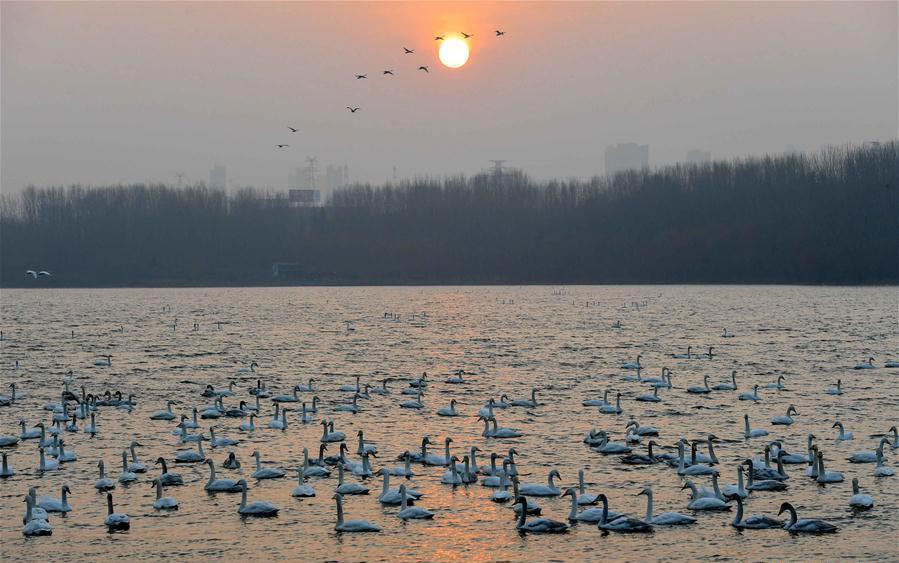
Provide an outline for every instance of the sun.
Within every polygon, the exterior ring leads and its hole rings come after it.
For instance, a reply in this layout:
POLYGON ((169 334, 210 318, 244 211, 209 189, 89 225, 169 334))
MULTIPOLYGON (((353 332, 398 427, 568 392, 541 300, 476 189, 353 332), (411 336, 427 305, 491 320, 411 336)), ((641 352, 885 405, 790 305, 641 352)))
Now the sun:
POLYGON ((444 65, 450 68, 458 68, 466 64, 469 57, 469 48, 467 42, 458 38, 450 38, 441 42, 439 50, 439 59, 444 65))

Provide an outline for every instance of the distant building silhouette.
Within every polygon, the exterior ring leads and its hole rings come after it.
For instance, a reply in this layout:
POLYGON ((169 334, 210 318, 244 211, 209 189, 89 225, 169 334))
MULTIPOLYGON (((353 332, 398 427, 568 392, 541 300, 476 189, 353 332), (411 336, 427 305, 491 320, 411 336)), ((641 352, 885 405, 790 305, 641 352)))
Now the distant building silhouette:
POLYGON ((214 189, 227 190, 227 174, 225 166, 216 164, 209 172, 209 187, 214 189))
POLYGON ((706 163, 711 161, 711 152, 707 151, 703 151, 698 149, 692 149, 687 152, 686 162, 690 164, 699 164, 706 163))
POLYGON ((649 146, 632 143, 621 143, 607 147, 605 153, 605 169, 607 175, 613 175, 618 172, 628 170, 639 170, 649 167, 649 146))

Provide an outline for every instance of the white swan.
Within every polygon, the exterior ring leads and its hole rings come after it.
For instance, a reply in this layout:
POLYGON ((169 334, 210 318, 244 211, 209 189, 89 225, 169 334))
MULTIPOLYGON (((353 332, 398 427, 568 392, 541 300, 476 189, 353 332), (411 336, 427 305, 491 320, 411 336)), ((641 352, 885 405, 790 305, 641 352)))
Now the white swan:
POLYGON ((304 498, 316 496, 314 489, 310 484, 306 483, 303 468, 297 468, 298 478, 298 483, 292 492, 290 496, 304 498))
POLYGON ((182 476, 180 474, 168 471, 167 464, 163 457, 158 457, 155 463, 162 466, 162 474, 158 477, 164 486, 179 486, 184 484, 182 476))
POLYGON ((36 505, 48 512, 54 512, 65 513, 70 512, 73 508, 69 505, 67 495, 71 494, 71 490, 66 483, 61 488, 61 498, 57 499, 51 496, 41 496, 38 500, 36 505))
POLYGON ((450 452, 450 445, 454 440, 450 437, 446 437, 444 443, 444 455, 430 454, 425 453, 424 446, 425 448, 425 442, 422 443, 424 457, 420 460, 424 465, 441 466, 449 466, 452 456, 450 452))
POLYGON ((586 399, 582 402, 582 406, 597 406, 608 405, 608 398, 609 390, 605 388, 602 399, 586 399))
MULTIPOLYGON (((603 509, 599 508, 592 508, 579 512, 578 511, 579 504, 577 491, 573 488, 568 488, 561 496, 572 496, 571 506, 568 517, 569 521, 574 522, 584 522, 597 523, 602 519, 603 513, 603 509)), ((613 518, 620 517, 619 513, 612 512, 607 514, 607 517, 613 518)), ((596 495, 596 501, 598 501, 599 495, 596 495)))
POLYGON ((598 494, 590 494, 586 492, 584 476, 584 470, 579 470, 578 475, 578 486, 577 505, 592 505, 598 503, 598 494))
POLYGON ((889 439, 885 437, 880 440, 876 451, 863 451, 854 453, 847 458, 851 463, 874 463, 877 459, 877 451, 882 452, 884 445, 889 443, 889 439))
POLYGON ((409 496, 405 485, 401 485, 399 488, 399 494, 401 498, 401 505, 397 517, 403 520, 418 519, 431 519, 434 517, 434 513, 424 508, 418 507, 412 507, 408 506, 408 502, 409 496))
POLYGON ((236 445, 240 442, 238 440, 226 437, 216 438, 215 434, 215 430, 216 426, 210 426, 209 430, 210 432, 210 443, 213 448, 226 447, 236 445))
POLYGON ((787 409, 785 415, 781 416, 776 416, 771 419, 771 424, 776 425, 789 425, 793 424, 794 420, 791 415, 792 414, 799 415, 794 405, 790 404, 787 409))
POLYGON ((437 415, 451 417, 458 416, 459 413, 456 410, 455 406, 457 403, 456 399, 451 399, 449 407, 442 407, 437 410, 437 415))
POLYGON ((536 398, 536 389, 532 389, 531 392, 530 399, 520 399, 512 400, 509 404, 512 406, 528 407, 530 408, 537 407, 539 404, 536 398))
POLYGON ((695 486, 692 482, 688 481, 682 486, 682 490, 689 488, 691 489, 691 499, 686 508, 696 511, 723 511, 730 510, 731 506, 721 499, 714 496, 703 496, 696 490, 695 486))
POLYGON ((308 380, 308 384, 306 385, 299 384, 295 386, 295 390, 301 392, 306 392, 310 393, 315 391, 313 386, 315 379, 310 377, 308 380))
POLYGON ((389 470, 391 475, 407 477, 408 478, 412 477, 415 474, 411 468, 411 460, 412 456, 410 452, 405 451, 403 456, 404 464, 400 466, 397 466, 389 470))
POLYGON ((831 387, 825 390, 826 393, 832 395, 841 395, 845 392, 843 392, 840 379, 838 379, 834 387, 831 387))
POLYGON ((624 363, 621 367, 621 369, 641 370, 642 368, 640 361, 643 355, 638 354, 635 362, 624 363))
POLYGON ((837 438, 838 441, 846 441, 854 439, 854 432, 846 432, 843 423, 839 421, 837 421, 833 424, 832 428, 838 428, 839 432, 837 438))
POLYGON ((289 409, 284 408, 280 409, 280 419, 278 419, 278 413, 279 407, 278 403, 275 403, 276 409, 274 417, 269 421, 268 426, 269 428, 281 430, 286 430, 288 426, 287 417, 287 413, 289 409))
POLYGON ((766 436, 770 433, 766 430, 762 429, 751 429, 750 427, 748 414, 744 414, 744 438, 748 439, 766 436))
MULTIPOLYGON (((893 470, 889 466, 884 465, 883 460, 883 454, 882 450, 878 449, 876 453, 877 458, 876 465, 874 472, 874 477, 882 477, 893 476, 894 474, 893 470)), ((4 455, 4 462, 5 460, 5 453, 4 455)))
POLYGON ((33 498, 29 495, 25 495, 26 508, 25 523, 22 533, 26 536, 39 536, 52 535, 52 527, 46 519, 38 519, 33 517, 33 498))
MULTIPOLYGON (((399 489, 391 489, 389 486, 390 471, 386 469, 382 469, 378 471, 383 477, 382 490, 378 497, 380 504, 397 505, 401 503, 402 499, 399 489)), ((422 493, 418 491, 405 488, 407 497, 413 500, 419 499, 422 495, 422 493)))
POLYGON ((739 400, 746 400, 750 401, 757 402, 761 400, 761 398, 758 393, 759 386, 754 384, 752 392, 745 392, 741 393, 738 397, 739 400))
POLYGON ((256 469, 250 476, 258 480, 280 478, 284 476, 285 474, 284 470, 277 468, 263 467, 261 464, 261 459, 259 450, 254 450, 253 456, 255 457, 256 463, 256 469))
POLYGON ((343 465, 338 465, 338 484, 336 488, 336 493, 341 494, 351 494, 355 495, 362 494, 369 494, 369 489, 357 483, 344 483, 344 470, 343 465))
POLYGON ((337 521, 334 529, 339 532, 381 532, 380 527, 365 520, 357 519, 344 521, 344 515, 342 503, 342 494, 338 493, 332 497, 336 500, 337 514, 337 521))
POLYGON ((150 420, 173 420, 177 417, 172 411, 172 406, 176 401, 168 400, 166 409, 156 411, 149 416, 150 420))
POLYGON ((177 452, 175 458, 175 463, 195 463, 202 462, 206 460, 205 452, 203 450, 202 441, 196 442, 197 446, 197 450, 182 450, 177 452))
POLYGON ((874 364, 874 359, 875 358, 871 357, 866 360, 868 361, 863 361, 855 365, 853 368, 857 370, 862 369, 875 369, 876 367, 874 364))
POLYGON ((549 472, 546 485, 538 484, 525 484, 520 486, 519 489, 520 494, 526 496, 549 497, 555 497, 560 495, 562 491, 554 484, 554 478, 561 478, 559 472, 554 469, 549 472))
POLYGON ((108 510, 104 523, 110 530, 128 530, 130 527, 130 519, 128 515, 124 513, 118 513, 114 511, 113 498, 112 493, 107 493, 107 506, 108 510))
POLYGON ((230 479, 217 479, 215 467, 213 460, 207 458, 206 463, 210 469, 210 476, 203 489, 210 492, 233 492, 231 493, 241 492, 242 488, 238 481, 230 479))
POLYGON ((19 439, 24 440, 41 438, 42 432, 40 427, 35 427, 30 429, 26 429, 26 422, 24 419, 19 421, 19 424, 21 428, 19 439))
POLYGON ((653 491, 651 485, 646 485, 639 494, 646 495, 647 499, 647 506, 645 522, 649 524, 658 526, 685 525, 695 523, 696 519, 692 517, 675 512, 665 512, 655 516, 653 514, 653 491))
POLYGON ((609 414, 621 414, 623 411, 620 405, 621 394, 619 391, 616 395, 616 401, 615 405, 608 404, 600 406, 598 409, 600 413, 609 414))
POLYGON ((177 500, 173 497, 163 497, 163 487, 162 482, 158 479, 154 479, 151 484, 156 490, 156 498, 154 502, 154 509, 159 510, 177 510, 179 505, 177 500))
POLYGON ((650 394, 641 394, 636 396, 635 399, 636 401, 645 402, 660 402, 663 400, 658 395, 659 386, 653 386, 653 392, 650 394))
POLYGON ((0 456, 2 456, 2 465, 0 465, 0 478, 7 478, 12 477, 15 473, 14 469, 9 465, 7 453, 3 452, 0 456))
POLYGON ((786 483, 780 480, 766 479, 756 480, 755 476, 755 472, 753 468, 752 460, 747 460, 742 463, 747 466, 746 468, 746 473, 748 480, 747 490, 752 491, 760 490, 773 491, 779 491, 786 490, 787 486, 786 483))
POLYGON ((711 389, 718 391, 733 391, 737 389, 736 376, 736 370, 732 370, 731 375, 731 383, 721 383, 716 385, 711 389))
POLYGON ((852 479, 853 494, 848 501, 851 508, 858 510, 867 510, 873 508, 874 502, 870 495, 860 493, 858 477, 852 479))
POLYGON ((784 526, 784 522, 778 519, 761 515, 753 515, 743 520, 743 497, 736 495, 730 495, 728 498, 737 502, 737 511, 734 519, 731 524, 734 527, 740 529, 765 529, 780 528, 784 526))
POLYGON ((361 390, 360 381, 362 377, 358 375, 354 377, 356 382, 355 385, 344 385, 339 387, 339 391, 346 392, 352 392, 357 393, 361 390))
POLYGON ((255 431, 256 427, 254 423, 254 419, 256 418, 256 414, 252 413, 249 416, 249 420, 240 424, 238 428, 242 431, 251 432, 255 431))
POLYGON ((825 521, 817 519, 797 519, 797 514, 794 507, 789 502, 784 502, 781 506, 778 516, 787 510, 790 515, 790 519, 783 527, 788 531, 794 533, 833 533, 837 531, 837 527, 825 521))
POLYGON ((613 442, 609 442, 609 438, 606 432, 601 430, 601 440, 599 444, 591 449, 599 453, 606 454, 616 454, 629 453, 631 452, 631 448, 625 444, 613 442))
POLYGON ((692 386, 687 389, 687 393, 698 394, 707 394, 711 392, 711 388, 709 386, 709 376, 705 375, 703 379, 703 386, 692 386))
POLYGON ((691 359, 693 358, 692 351, 692 346, 688 346, 687 348, 687 352, 686 354, 682 354, 676 353, 672 354, 672 357, 678 359, 691 359))
POLYGON ((128 454, 127 450, 122 450, 122 465, 123 469, 118 477, 118 481, 122 483, 129 483, 137 480, 137 476, 135 473, 128 470, 128 454))
POLYGON ((825 468, 823 458, 823 452, 819 451, 816 453, 818 461, 818 474, 816 480, 819 484, 843 482, 845 478, 841 472, 831 471, 827 471, 825 468))
POLYGON ((450 465, 445 471, 441 479, 441 483, 455 486, 463 484, 463 482, 461 474, 457 467, 456 463, 459 459, 455 456, 452 456, 450 460, 450 465))
POLYGON ((523 508, 527 506, 527 500, 522 496, 518 496, 515 501, 515 505, 523 507, 519 512, 518 520, 516 526, 519 531, 530 533, 563 533, 568 531, 568 525, 560 522, 544 518, 539 518, 530 522, 526 521, 528 511, 523 508))
MULTIPOLYGON (((685 466, 684 451, 684 445, 685 441, 681 440, 678 444, 679 460, 677 473, 680 475, 696 476, 705 475, 713 475, 718 473, 717 470, 709 466, 696 463, 688 466, 688 467, 685 466)), ((691 446, 695 454, 696 445, 694 442, 691 446)), ((695 455, 691 457, 695 460, 695 455)))
POLYGON ((653 531, 653 526, 649 523, 641 520, 620 515, 616 518, 611 517, 616 513, 608 511, 608 499, 604 494, 600 494, 598 498, 603 505, 602 514, 598 523, 598 528, 607 531, 611 531, 621 533, 648 533, 653 531))
POLYGON ((242 496, 240 505, 237 511, 240 514, 245 516, 268 517, 272 517, 278 514, 279 508, 272 503, 265 501, 256 501, 249 503, 247 501, 247 482, 241 478, 238 482, 241 487, 242 496))
POLYGON ((95 488, 100 491, 105 491, 113 489, 116 487, 116 481, 110 478, 106 477, 105 472, 105 466, 103 460, 98 461, 99 477, 95 482, 95 488))
POLYGON ((785 389, 785 383, 786 379, 783 375, 779 375, 776 381, 766 384, 765 388, 770 389, 776 389, 781 390, 785 389))
POLYGON ((334 407, 333 412, 349 412, 354 414, 358 413, 361 409, 358 405, 358 399, 362 397, 359 393, 355 393, 352 398, 352 402, 348 404, 342 404, 334 407))
POLYGON ((48 471, 58 470, 60 465, 58 461, 53 459, 46 459, 45 453, 45 449, 41 446, 39 449, 39 471, 42 473, 48 471))

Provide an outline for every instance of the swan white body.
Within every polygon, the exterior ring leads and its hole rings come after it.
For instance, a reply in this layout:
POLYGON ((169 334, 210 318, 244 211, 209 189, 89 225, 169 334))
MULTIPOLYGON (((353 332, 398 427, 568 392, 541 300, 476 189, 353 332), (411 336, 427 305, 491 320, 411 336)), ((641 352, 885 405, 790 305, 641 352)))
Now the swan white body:
POLYGON ((342 501, 342 495, 338 493, 334 497, 336 501, 337 513, 337 521, 334 529, 339 532, 359 533, 374 532, 381 532, 380 527, 365 520, 356 519, 354 520, 344 520, 344 515, 342 501))

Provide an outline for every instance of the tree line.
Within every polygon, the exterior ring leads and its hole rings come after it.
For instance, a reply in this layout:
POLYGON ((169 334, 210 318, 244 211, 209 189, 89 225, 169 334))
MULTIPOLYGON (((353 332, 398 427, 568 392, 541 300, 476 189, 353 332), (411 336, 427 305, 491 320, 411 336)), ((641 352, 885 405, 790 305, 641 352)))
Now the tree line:
POLYGON ((0 284, 6 286, 230 285, 296 283, 400 284, 463 283, 763 283, 870 284, 899 282, 899 141, 876 145, 833 147, 809 154, 798 153, 624 172, 605 179, 538 182, 519 172, 438 179, 417 179, 375 186, 355 185, 336 191, 322 207, 296 208, 289 206, 286 194, 249 189, 230 194, 200 185, 179 189, 163 185, 30 188, 0 197, 0 284), (49 269, 54 277, 32 280, 23 275, 26 269, 49 269), (284 265, 277 277, 272 274, 275 262, 284 265))

